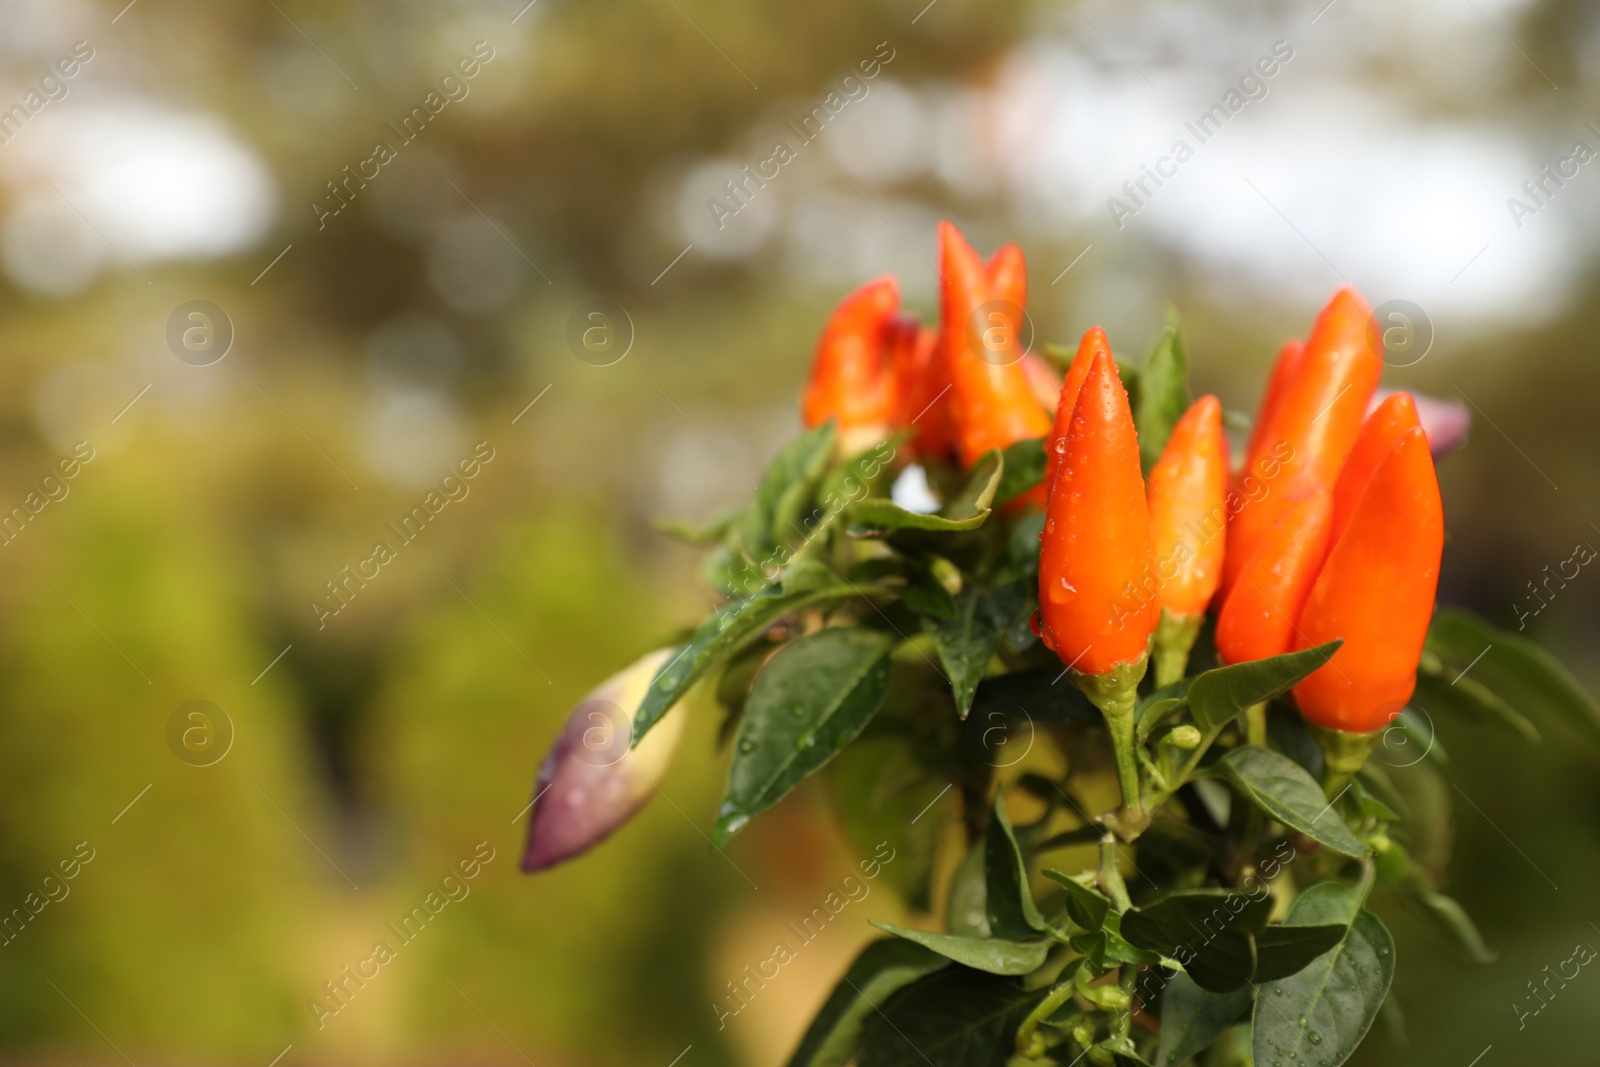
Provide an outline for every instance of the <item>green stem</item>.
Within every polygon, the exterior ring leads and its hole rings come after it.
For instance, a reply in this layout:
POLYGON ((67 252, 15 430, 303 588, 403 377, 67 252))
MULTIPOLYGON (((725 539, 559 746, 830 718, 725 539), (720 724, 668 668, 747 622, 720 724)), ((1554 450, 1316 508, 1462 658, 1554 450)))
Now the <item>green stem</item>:
POLYGON ((1075 974, 1053 988, 1047 996, 1025 1019, 1016 1033, 1016 1048, 1019 1054, 1029 1058, 1041 1058, 1047 1049, 1045 1042, 1035 1034, 1039 1025, 1070 999, 1076 991, 1075 974))
POLYGON ((1118 914, 1127 912, 1132 906, 1126 887, 1117 864, 1118 855, 1115 835, 1107 832, 1100 840, 1100 855, 1099 880, 1102 887, 1112 900, 1118 914))
POLYGON ((1361 873, 1356 889, 1357 895, 1357 907, 1363 907, 1375 883, 1376 873, 1376 864, 1371 855, 1360 859, 1361 873))
POLYGON ((1323 783, 1326 796, 1331 799, 1337 797, 1364 765, 1384 733, 1383 729, 1366 733, 1354 733, 1314 725, 1309 728, 1323 750, 1325 761, 1323 783))
POLYGON ((1197 638, 1204 619, 1204 613, 1176 614, 1163 607, 1153 638, 1153 654, 1156 688, 1161 689, 1182 679, 1186 674, 1190 652, 1197 638))
POLYGON ((1148 667, 1150 657, 1146 653, 1135 662, 1118 665, 1104 674, 1094 675, 1068 671, 1073 682, 1101 712, 1106 722, 1114 753, 1123 807, 1114 821, 1122 834, 1130 840, 1138 835, 1149 821, 1142 804, 1141 787, 1136 749, 1135 718, 1138 686, 1148 667))
POLYGON ((1128 995, 1128 1006, 1116 1019, 1114 1025, 1114 1036, 1124 1042, 1130 1039, 1133 1009, 1133 997, 1138 976, 1138 969, 1135 965, 1124 964, 1119 980, 1120 987, 1128 995))
POLYGON ((1244 711, 1247 744, 1263 748, 1267 747, 1267 714, 1268 706, 1266 702, 1262 702, 1252 705, 1244 711))

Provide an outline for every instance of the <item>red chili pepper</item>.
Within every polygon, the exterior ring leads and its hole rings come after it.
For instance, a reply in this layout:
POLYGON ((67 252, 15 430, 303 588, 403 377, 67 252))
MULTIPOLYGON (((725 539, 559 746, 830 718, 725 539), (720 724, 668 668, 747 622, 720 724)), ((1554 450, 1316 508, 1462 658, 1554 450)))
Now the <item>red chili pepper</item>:
POLYGON ((1289 652, 1294 635, 1295 623, 1325 556, 1331 515, 1331 490, 1317 487, 1293 502, 1283 511, 1224 599, 1215 630, 1215 643, 1221 660, 1230 664, 1260 659, 1289 652))
POLYGON ((894 408, 892 423, 894 429, 914 429, 916 434, 911 443, 911 451, 920 457, 944 459, 954 450, 954 434, 949 393, 951 388, 947 371, 938 349, 938 334, 909 317, 902 316, 894 323, 891 347, 891 375, 893 380, 894 408))
POLYGON ((1373 472, 1344 533, 1328 557, 1299 617, 1296 647, 1309 647, 1340 637, 1345 642, 1328 663, 1295 686, 1295 699, 1304 718, 1317 725, 1359 735, 1381 729, 1404 708, 1415 687, 1415 674, 1434 606, 1444 535, 1442 502, 1426 435, 1420 427, 1404 431, 1373 472))
POLYGON ((1396 392, 1387 397, 1367 418, 1339 474, 1334 490, 1330 548, 1336 544, 1348 525, 1362 494, 1376 469, 1394 444, 1405 432, 1421 425, 1413 398, 1406 392, 1396 392))
POLYGON ((1040 635, 1062 660, 1084 674, 1099 676, 1144 657, 1158 614, 1154 590, 1148 510, 1139 463, 1138 443, 1127 396, 1109 353, 1096 354, 1076 404, 1056 485, 1047 509, 1040 556, 1040 635))
POLYGON ((1203 613, 1219 585, 1226 541, 1226 512, 1224 501, 1228 478, 1228 447, 1222 426, 1220 401, 1209 394, 1198 399, 1175 425, 1161 456, 1149 473, 1147 496, 1150 521, 1151 545, 1158 583, 1158 603, 1178 617, 1203 613))
POLYGON ((1052 488, 1060 466, 1079 393, 1097 354, 1104 353, 1109 359, 1113 355, 1104 329, 1095 325, 1085 332, 1063 381, 1056 404, 1053 425, 1045 445, 1046 472, 1045 485, 1052 488))
POLYGON ((890 342, 900 299, 898 284, 891 275, 872 280, 845 297, 832 312, 820 337, 802 402, 802 416, 806 427, 817 426, 833 417, 842 435, 858 435, 860 431, 886 436, 894 413, 895 401, 889 369, 890 342))
POLYGON ((1045 436, 1051 420, 1035 399, 1020 361, 1021 298, 1025 299, 1025 273, 1021 252, 1010 245, 1000 251, 988 268, 952 224, 944 220, 940 226, 941 262, 941 300, 940 343, 952 385, 952 406, 962 464, 972 466, 990 449, 1002 449, 1020 440, 1045 436))
POLYGON ((1339 289, 1319 316, 1300 357, 1261 431, 1260 445, 1240 477, 1241 504, 1229 532, 1229 548, 1224 568, 1223 589, 1227 593, 1292 500, 1318 487, 1331 489, 1356 437, 1382 371, 1382 360, 1371 344, 1370 307, 1352 287, 1339 289))

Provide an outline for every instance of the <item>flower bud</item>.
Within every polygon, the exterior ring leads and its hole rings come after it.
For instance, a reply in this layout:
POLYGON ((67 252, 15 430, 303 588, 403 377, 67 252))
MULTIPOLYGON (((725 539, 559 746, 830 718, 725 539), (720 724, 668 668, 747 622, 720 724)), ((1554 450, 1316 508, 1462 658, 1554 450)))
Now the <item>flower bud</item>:
POLYGON ((1187 751, 1195 749, 1202 740, 1202 735, 1198 728, 1188 723, 1175 728, 1167 735, 1169 743, 1175 747, 1187 751))
POLYGON ((631 751, 633 719, 658 669, 679 650, 670 648, 653 651, 595 688, 574 709, 539 770, 522 868, 526 873, 538 872, 589 850, 625 823, 644 805, 667 770, 686 721, 684 712, 667 716, 631 751))

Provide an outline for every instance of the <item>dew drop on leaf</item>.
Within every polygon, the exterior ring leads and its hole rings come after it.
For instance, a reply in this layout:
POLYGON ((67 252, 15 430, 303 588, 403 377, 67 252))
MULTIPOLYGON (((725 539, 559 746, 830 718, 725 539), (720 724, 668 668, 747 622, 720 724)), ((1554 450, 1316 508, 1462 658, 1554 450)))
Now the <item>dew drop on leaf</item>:
POLYGON ((743 754, 748 754, 754 751, 757 745, 752 739, 746 738, 739 742, 738 747, 739 752, 743 754))

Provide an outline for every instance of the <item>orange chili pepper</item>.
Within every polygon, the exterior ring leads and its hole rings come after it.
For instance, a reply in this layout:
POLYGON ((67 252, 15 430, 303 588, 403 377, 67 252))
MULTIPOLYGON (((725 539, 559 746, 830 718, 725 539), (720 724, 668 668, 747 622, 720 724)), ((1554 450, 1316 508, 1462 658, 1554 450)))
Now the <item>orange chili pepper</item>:
POLYGON ((1097 352, 1079 391, 1056 482, 1048 500, 1040 554, 1039 629, 1043 642, 1065 662, 1072 680, 1102 712, 1114 748, 1123 808, 1112 822, 1123 836, 1135 836, 1145 825, 1135 739, 1134 717, 1138 685, 1147 670, 1149 641, 1158 619, 1150 541, 1150 528, 1136 433, 1128 399, 1109 352, 1097 352))
POLYGON ((1020 440, 1043 437, 1051 426, 1049 418, 1033 396, 1025 370, 1020 365, 1021 298, 1025 298, 1025 270, 1020 250, 1010 245, 997 254, 991 271, 952 224, 943 220, 940 226, 941 262, 941 303, 940 342, 952 386, 952 405, 961 462, 970 467, 991 449, 1002 449, 1020 440), (974 350, 973 338, 982 339, 981 351, 974 350))
POLYGON ((901 316, 894 323, 890 359, 894 398, 893 429, 915 429, 910 451, 924 458, 943 459, 953 451, 954 432, 950 408, 950 383, 943 360, 939 357, 937 332, 906 316, 901 316))
POLYGON ((996 250, 985 267, 992 293, 992 299, 1006 301, 1020 309, 1026 307, 1027 285, 1025 258, 1019 246, 1014 243, 1007 243, 996 250))
POLYGON ((886 435, 895 409, 889 370, 891 332, 900 301, 898 284, 891 275, 870 281, 845 297, 831 313, 819 340, 801 406, 804 424, 811 428, 834 417, 842 436, 886 435))
POLYGON ((1304 343, 1298 339, 1289 339, 1281 348, 1271 371, 1245 451, 1246 467, 1257 458, 1260 453, 1266 430, 1281 401, 1288 384, 1294 377, 1300 365, 1304 351, 1304 343))
POLYGON ((1147 495, 1160 616, 1154 635, 1153 650, 1157 689, 1173 683, 1185 675, 1189 654, 1197 638, 1206 609, 1220 582, 1226 542, 1228 465, 1228 444, 1222 428, 1221 405, 1215 396, 1206 395, 1192 404, 1172 430, 1163 452, 1147 478, 1147 495))
POLYGON ((1367 407, 1382 373, 1382 360, 1371 344, 1370 307, 1352 287, 1340 288, 1319 316, 1300 358, 1262 430, 1261 444, 1240 479, 1241 503, 1229 532, 1229 548, 1224 566, 1223 589, 1227 593, 1292 500, 1317 487, 1331 488, 1359 431, 1367 407))
POLYGON ((1394 444, 1405 432, 1421 425, 1413 398, 1406 392, 1396 392, 1387 397, 1367 418, 1338 476, 1333 495, 1333 515, 1329 545, 1334 547, 1347 527, 1362 494, 1376 469, 1394 444))
POLYGON ((1045 445, 1046 472, 1045 485, 1052 488, 1060 466, 1079 393, 1097 354, 1102 353, 1111 358, 1111 350, 1107 336, 1101 327, 1093 326, 1087 330, 1081 339, 1073 360, 1064 378, 1057 400, 1053 425, 1045 445))
POLYGON ((1223 432, 1220 401, 1209 394, 1195 401, 1174 427, 1161 456, 1149 474, 1147 496, 1150 521, 1151 545, 1158 584, 1158 602, 1163 609, 1180 616, 1203 613, 1220 583, 1226 538, 1226 513, 1224 502, 1228 477, 1228 445, 1223 432))
POLYGON ((1329 662, 1295 686, 1295 698, 1303 717, 1317 726, 1361 735, 1382 729, 1409 701, 1435 600, 1444 535, 1442 501, 1426 435, 1419 426, 1403 432, 1373 472, 1344 533, 1328 557, 1300 614, 1296 648, 1310 647, 1340 637, 1345 642, 1329 662))
POLYGON ((1039 601, 1042 639, 1062 660, 1083 674, 1100 675, 1143 658, 1157 617, 1150 542, 1149 516, 1140 468, 1136 433, 1127 396, 1110 355, 1103 352, 1096 354, 1078 397, 1055 490, 1050 499, 1041 545, 1039 601))
POLYGON ((1331 489, 1317 487, 1290 504, 1267 534, 1223 602, 1215 630, 1215 642, 1221 660, 1230 664, 1260 659, 1289 652, 1294 635, 1295 623, 1325 557, 1331 515, 1331 489))

